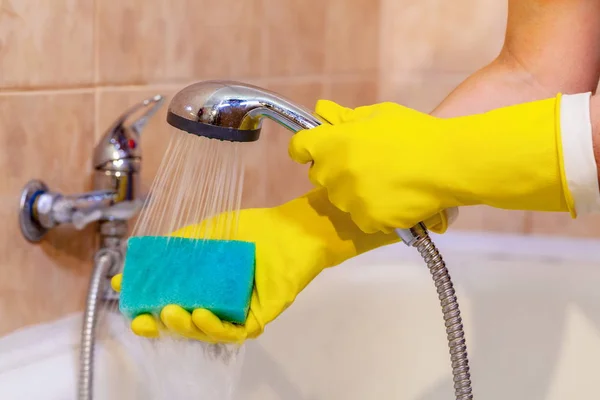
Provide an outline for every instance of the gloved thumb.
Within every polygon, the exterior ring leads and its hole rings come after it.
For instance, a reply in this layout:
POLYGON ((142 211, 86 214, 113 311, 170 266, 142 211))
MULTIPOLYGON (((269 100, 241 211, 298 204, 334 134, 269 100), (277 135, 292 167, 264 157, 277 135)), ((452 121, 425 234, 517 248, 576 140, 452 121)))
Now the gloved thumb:
POLYGON ((331 124, 334 125, 345 122, 352 119, 353 117, 354 110, 342 106, 332 101, 328 100, 318 100, 315 107, 315 113, 324 119, 331 124))
POLYGON ((300 131, 293 135, 290 141, 288 148, 288 153, 291 159, 296 162, 302 164, 306 164, 313 161, 313 157, 311 153, 312 143, 312 131, 317 128, 309 130, 304 130, 300 131))
POLYGON ((288 152, 292 160, 301 164, 305 164, 315 160, 321 154, 328 151, 329 148, 334 145, 334 140, 336 131, 333 125, 322 125, 311 129, 300 131, 293 135, 288 148, 288 152))

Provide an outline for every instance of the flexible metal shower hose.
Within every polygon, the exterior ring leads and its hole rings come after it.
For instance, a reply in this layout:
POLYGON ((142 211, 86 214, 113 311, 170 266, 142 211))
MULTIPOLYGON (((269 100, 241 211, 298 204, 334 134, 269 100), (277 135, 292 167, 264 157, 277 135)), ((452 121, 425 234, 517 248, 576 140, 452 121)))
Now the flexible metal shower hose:
POLYGON ((78 386, 78 400, 93 400, 93 378, 96 323, 98 318, 98 309, 99 301, 102 290, 102 285, 110 268, 118 260, 118 256, 111 250, 104 249, 98 252, 95 258, 94 266, 89 286, 83 325, 81 336, 80 363, 78 386))
POLYGON ((440 253, 431 239, 426 232, 421 232, 418 238, 412 245, 417 249, 425 261, 434 281, 439 297, 443 313, 445 323, 451 361, 455 393, 456 400, 469 400, 473 399, 469 365, 465 338, 461 316, 457 299, 451 278, 440 253))

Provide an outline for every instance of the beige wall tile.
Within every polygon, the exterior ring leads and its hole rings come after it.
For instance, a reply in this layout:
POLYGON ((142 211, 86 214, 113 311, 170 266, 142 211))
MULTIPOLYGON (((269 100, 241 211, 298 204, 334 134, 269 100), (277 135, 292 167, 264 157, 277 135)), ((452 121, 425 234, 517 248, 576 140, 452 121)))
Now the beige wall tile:
POLYGON ((380 42, 381 68, 388 71, 411 70, 424 70, 466 72, 473 72, 493 59, 498 53, 503 41, 507 10, 507 2, 494 0, 463 0, 450 2, 441 0, 415 1, 382 0, 381 13, 381 31, 380 42))
POLYGON ((98 73, 99 83, 108 84, 134 84, 160 80, 167 75, 167 63, 166 54, 168 23, 168 10, 164 1, 146 2, 139 0, 125 0, 120 2, 112 1, 99 1, 96 18, 99 34, 97 40, 98 56, 98 73))
POLYGON ((222 0, 216 3, 211 0, 182 0, 168 2, 169 6, 168 44, 166 57, 168 61, 167 77, 174 79, 245 79, 262 76, 262 65, 264 48, 261 35, 265 23, 261 0, 222 0))
POLYGON ((343 0, 330 0, 328 6, 326 24, 326 71, 332 73, 346 73, 370 71, 376 71, 379 66, 379 43, 380 0, 355 0, 350 2, 343 0))
POLYGON ((91 155, 93 130, 94 97, 92 93, 37 95, 30 94, 0 96, 0 159, 0 170, 8 171, 0 182, 0 217, 4 222, 0 228, 0 324, 0 335, 28 324, 50 320, 82 308, 94 246, 93 228, 87 229, 82 233, 66 226, 49 233, 43 242, 34 245, 25 241, 20 233, 17 214, 20 191, 26 182, 34 178, 42 179, 54 190, 71 194, 89 190, 91 185, 91 155))
POLYGON ((404 71, 399 71, 392 75, 381 75, 380 84, 379 97, 381 101, 393 101, 420 111, 429 113, 457 86, 469 75, 466 73, 455 73, 404 71))
POLYGON ((373 104, 378 102, 379 92, 378 80, 375 73, 370 77, 365 77, 364 79, 350 80, 334 77, 325 84, 325 96, 326 98, 346 107, 353 108, 361 106, 373 104))
POLYGON ((574 221, 568 214, 548 213, 532 213, 531 222, 529 233, 536 235, 550 235, 563 236, 586 237, 600 237, 600 215, 580 217, 574 221))
POLYGON ((311 75, 323 73, 325 66, 325 54, 326 50, 324 41, 328 1, 324 2, 320 0, 287 0, 275 1, 263 0, 264 6, 264 14, 261 21, 265 26, 267 48, 266 63, 266 73, 268 77, 278 76, 311 75))
POLYGON ((523 211, 501 210, 483 206, 473 206, 471 207, 464 207, 460 208, 460 213, 458 218, 450 229, 455 230, 484 231, 521 234, 526 232, 528 225, 527 213, 523 211))
POLYGON ((273 203, 267 192, 267 185, 271 175, 267 173, 268 169, 267 159, 269 158, 269 140, 264 138, 268 137, 269 126, 273 124, 267 121, 260 139, 255 142, 243 144, 243 154, 245 167, 241 208, 248 208, 266 207, 273 203))
POLYGON ((0 72, 0 89, 12 88, 57 87, 88 85, 93 82, 94 71, 93 18, 93 0, 1 0, 0 5, 0 72))
POLYGON ((99 2, 99 29, 102 34, 99 38, 99 75, 101 83, 116 84, 147 83, 194 80, 211 78, 226 79, 257 76, 261 74, 262 49, 261 32, 263 22, 259 0, 238 1, 228 0, 219 2, 217 7, 214 2, 205 0, 191 0, 146 2, 139 0, 128 0, 120 2, 99 2))

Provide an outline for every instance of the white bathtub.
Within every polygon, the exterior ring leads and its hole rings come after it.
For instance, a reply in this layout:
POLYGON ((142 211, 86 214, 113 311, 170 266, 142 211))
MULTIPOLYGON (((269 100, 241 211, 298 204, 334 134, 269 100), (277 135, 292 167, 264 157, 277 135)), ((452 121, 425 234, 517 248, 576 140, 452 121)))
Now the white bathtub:
MULTIPOLYGON (((346 400, 383 399, 446 400, 452 398, 450 367, 441 313, 430 276, 414 251, 399 244, 372 252, 324 273, 311 284, 288 311, 269 327, 261 339, 247 343, 235 400, 346 400)), ((450 233, 435 239, 444 255, 456 286, 467 334, 475 399, 553 399, 599 399, 600 393, 597 383, 600 369, 600 241, 541 239, 488 235, 450 233)), ((0 400, 75 400, 80 314, 45 325, 24 329, 0 340, 0 400)), ((96 365, 96 400, 148 399, 135 374, 134 362, 120 346, 119 338, 115 337, 98 345, 96 365)))

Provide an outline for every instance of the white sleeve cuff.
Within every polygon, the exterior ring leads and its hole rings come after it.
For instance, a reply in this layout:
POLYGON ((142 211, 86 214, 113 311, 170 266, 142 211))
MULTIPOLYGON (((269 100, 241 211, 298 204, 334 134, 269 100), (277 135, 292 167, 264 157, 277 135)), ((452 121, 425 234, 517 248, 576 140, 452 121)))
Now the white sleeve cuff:
POLYGON ((560 122, 564 167, 568 188, 574 202, 575 210, 578 216, 593 213, 600 213, 600 190, 598 182, 598 172, 593 150, 592 137, 592 128, 590 114, 590 100, 591 92, 578 94, 561 96, 560 122))

